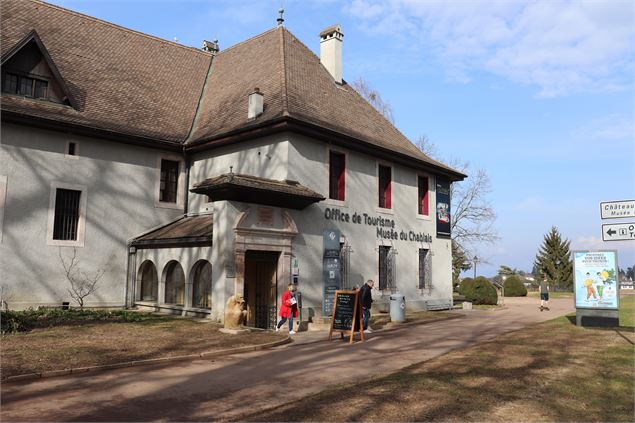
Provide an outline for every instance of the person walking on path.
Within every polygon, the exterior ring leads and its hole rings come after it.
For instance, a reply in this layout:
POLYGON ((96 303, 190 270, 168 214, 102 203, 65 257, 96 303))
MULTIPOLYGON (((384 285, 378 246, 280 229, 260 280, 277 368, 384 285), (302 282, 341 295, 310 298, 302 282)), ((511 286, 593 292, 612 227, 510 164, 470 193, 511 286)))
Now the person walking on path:
POLYGON ((283 324, 288 320, 289 330, 289 334, 292 335, 296 333, 293 329, 293 319, 298 316, 297 301, 295 295, 296 286, 293 284, 288 284, 288 290, 283 293, 281 299, 281 303, 279 315, 281 318, 276 327, 276 331, 279 331, 283 324))
POLYGON ((549 311, 549 287, 546 281, 544 280, 540 282, 540 296, 541 302, 540 311, 546 310, 549 311))
POLYGON ((370 311, 373 300, 371 291, 374 286, 374 280, 368 280, 360 289, 359 294, 361 298, 362 314, 362 320, 364 333, 372 333, 372 330, 368 327, 370 316, 370 311))

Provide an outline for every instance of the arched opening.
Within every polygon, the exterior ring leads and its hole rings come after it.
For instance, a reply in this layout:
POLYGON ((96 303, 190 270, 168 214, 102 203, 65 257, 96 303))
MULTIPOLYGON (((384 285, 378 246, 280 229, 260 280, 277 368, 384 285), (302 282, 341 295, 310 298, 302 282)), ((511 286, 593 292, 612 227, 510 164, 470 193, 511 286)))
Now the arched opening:
POLYGON ((138 300, 143 301, 157 301, 158 295, 158 278, 156 268, 154 264, 151 260, 145 260, 139 268, 138 275, 138 279, 140 282, 140 286, 138 300))
POLYGON ((167 263, 164 271, 165 289, 165 303, 167 304, 184 305, 185 282, 185 278, 183 269, 179 262, 173 260, 167 263))
POLYGON ((192 268, 192 307, 211 309, 212 303, 212 266, 207 260, 199 260, 192 268))

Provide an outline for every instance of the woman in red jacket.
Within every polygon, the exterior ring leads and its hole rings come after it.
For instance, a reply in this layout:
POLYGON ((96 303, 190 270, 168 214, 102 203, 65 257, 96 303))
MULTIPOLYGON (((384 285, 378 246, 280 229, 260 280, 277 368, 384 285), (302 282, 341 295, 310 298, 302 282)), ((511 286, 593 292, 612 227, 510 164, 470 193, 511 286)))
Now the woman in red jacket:
POLYGON ((295 334, 295 331, 293 329, 293 318, 298 316, 297 303, 295 296, 295 292, 296 288, 294 284, 288 284, 288 290, 283 293, 281 299, 281 303, 279 315, 281 319, 277 325, 276 331, 279 331, 281 326, 288 320, 289 324, 289 334, 295 334))

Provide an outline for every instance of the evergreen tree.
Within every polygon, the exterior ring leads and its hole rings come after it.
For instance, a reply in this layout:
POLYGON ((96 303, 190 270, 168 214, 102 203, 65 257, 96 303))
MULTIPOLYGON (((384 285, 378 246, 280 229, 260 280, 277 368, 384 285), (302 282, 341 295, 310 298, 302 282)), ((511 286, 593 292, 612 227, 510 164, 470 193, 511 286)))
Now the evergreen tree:
POLYGON ((540 279, 545 279, 549 285, 567 289, 572 289, 573 283, 573 263, 569 249, 570 241, 562 238, 556 227, 552 227, 549 233, 545 235, 542 245, 539 250, 534 263, 535 268, 538 270, 540 279))

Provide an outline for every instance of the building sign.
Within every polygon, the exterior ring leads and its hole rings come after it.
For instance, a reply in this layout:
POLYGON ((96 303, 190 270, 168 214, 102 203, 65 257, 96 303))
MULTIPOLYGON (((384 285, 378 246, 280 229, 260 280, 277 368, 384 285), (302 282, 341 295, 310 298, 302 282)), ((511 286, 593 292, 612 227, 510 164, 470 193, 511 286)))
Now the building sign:
POLYGON ((401 230, 396 227, 395 220, 381 216, 374 216, 363 213, 353 212, 352 214, 338 209, 327 207, 324 213, 324 217, 328 220, 339 222, 357 224, 373 227, 376 231, 377 238, 384 239, 432 243, 432 236, 428 234, 419 232, 401 230))
POLYGON ((333 308, 333 300, 336 291, 341 288, 341 269, 340 246, 340 239, 341 235, 339 230, 335 229, 328 229, 323 231, 323 243, 324 247, 323 260, 323 315, 327 316, 331 315, 333 308))
POLYGON ((450 181, 448 180, 437 177, 436 182, 436 205, 437 237, 446 238, 451 238, 451 219, 450 196, 450 181))
POLYGON ((617 251, 613 250, 606 251, 574 251, 574 286, 575 304, 576 308, 599 309, 605 309, 618 310, 619 300, 619 292, 617 280, 618 271, 617 264, 617 251))
POLYGON ((628 218, 635 217, 635 200, 624 200, 620 201, 600 202, 601 219, 628 218))

